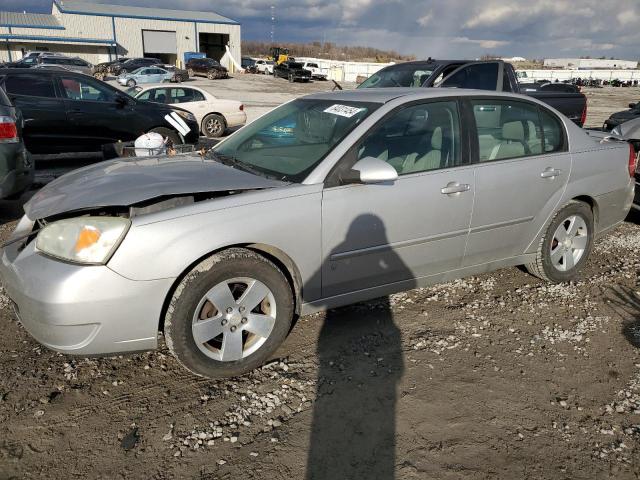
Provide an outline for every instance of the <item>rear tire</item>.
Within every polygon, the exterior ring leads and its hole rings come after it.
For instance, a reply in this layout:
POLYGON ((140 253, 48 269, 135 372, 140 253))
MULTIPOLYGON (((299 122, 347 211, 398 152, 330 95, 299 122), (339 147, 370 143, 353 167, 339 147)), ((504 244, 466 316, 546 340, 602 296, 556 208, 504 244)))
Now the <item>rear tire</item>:
POLYGON ((131 79, 127 81, 127 86, 131 88, 135 87, 136 85, 136 81, 132 79, 131 79))
POLYGON ((202 126, 201 130, 207 138, 218 138, 223 135, 226 129, 226 122, 223 116, 216 114, 210 114, 204 117, 202 122, 202 126))
POLYGON ((217 73, 211 71, 207 73, 207 78, 211 80, 216 79, 218 78, 217 73))
POLYGON ((567 282, 575 279, 587 261, 593 246, 594 232, 594 225, 593 214, 590 207, 585 203, 577 201, 572 201, 556 213, 547 228, 538 248, 535 261, 525 266, 529 273, 542 279, 554 283, 567 282))
POLYGON ((158 133, 164 137, 169 139, 174 145, 178 145, 183 144, 183 140, 177 132, 171 129, 164 127, 157 127, 149 131, 152 132, 158 133))
POLYGON ((288 78, 289 82, 292 83, 294 82, 294 78, 292 74, 290 74, 288 78))
POLYGON ((203 261, 187 274, 177 288, 170 302, 165 319, 164 334, 168 348, 183 366, 195 374, 210 378, 237 376, 257 368, 271 357, 286 337, 291 327, 294 310, 294 299, 289 283, 282 272, 271 262, 253 251, 240 248, 233 248, 215 254, 203 261))
POLYGON ((195 76, 194 75, 194 70, 190 68, 189 70, 188 68, 188 75, 191 77, 195 76))

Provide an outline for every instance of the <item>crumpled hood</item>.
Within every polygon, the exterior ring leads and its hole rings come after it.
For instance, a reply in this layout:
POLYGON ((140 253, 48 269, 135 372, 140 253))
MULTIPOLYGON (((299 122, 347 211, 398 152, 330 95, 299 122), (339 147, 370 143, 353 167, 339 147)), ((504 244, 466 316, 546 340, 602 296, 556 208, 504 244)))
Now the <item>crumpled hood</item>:
POLYGON ((193 154, 175 156, 120 158, 88 166, 71 172, 51 182, 35 194, 24 207, 26 215, 33 220, 44 218, 66 212, 84 210, 97 207, 118 206, 128 206, 144 201, 164 196, 211 192, 272 188, 286 185, 286 183, 251 174, 193 154))

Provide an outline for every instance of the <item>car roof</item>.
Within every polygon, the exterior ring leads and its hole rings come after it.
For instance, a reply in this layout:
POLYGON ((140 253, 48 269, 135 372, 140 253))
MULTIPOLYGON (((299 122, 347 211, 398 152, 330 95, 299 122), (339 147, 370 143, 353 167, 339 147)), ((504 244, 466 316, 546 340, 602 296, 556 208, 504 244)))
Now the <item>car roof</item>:
POLYGON ((185 88, 197 90, 204 93, 212 94, 206 90, 200 87, 191 85, 174 84, 160 83, 152 83, 148 84, 140 85, 140 93, 147 90, 154 88, 185 88))
POLYGON ((483 96, 488 97, 499 97, 523 99, 535 102, 535 99, 522 95, 504 92, 499 92, 483 90, 474 90, 451 88, 393 87, 391 88, 368 88, 311 94, 300 98, 306 98, 324 100, 331 100, 354 101, 378 103, 386 103, 392 100, 402 97, 406 97, 415 100, 448 97, 483 96))

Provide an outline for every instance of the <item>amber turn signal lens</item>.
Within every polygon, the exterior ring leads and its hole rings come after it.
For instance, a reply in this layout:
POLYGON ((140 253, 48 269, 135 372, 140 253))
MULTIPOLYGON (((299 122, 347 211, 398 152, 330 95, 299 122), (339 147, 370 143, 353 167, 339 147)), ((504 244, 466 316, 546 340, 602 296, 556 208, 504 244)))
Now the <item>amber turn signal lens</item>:
POLYGON ((99 239, 101 235, 100 231, 98 229, 91 227, 84 227, 80 232, 77 238, 75 246, 75 251, 78 252, 95 244, 99 239))

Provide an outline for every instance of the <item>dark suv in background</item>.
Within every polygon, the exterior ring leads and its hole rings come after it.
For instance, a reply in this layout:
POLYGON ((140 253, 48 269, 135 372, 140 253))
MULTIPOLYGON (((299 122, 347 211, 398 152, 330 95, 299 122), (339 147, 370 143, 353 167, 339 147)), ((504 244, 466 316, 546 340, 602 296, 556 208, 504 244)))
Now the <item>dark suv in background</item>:
POLYGON ((23 120, 20 112, 11 103, 3 88, 2 82, 0 80, 0 198, 16 197, 29 187, 33 180, 34 172, 34 166, 22 140, 23 120))
POLYGON ((217 61, 209 58, 192 58, 187 62, 186 67, 190 77, 201 75, 205 76, 210 79, 228 78, 228 70, 217 61))
POLYGON ((0 82, 4 82, 5 89, 13 105, 21 111, 25 121, 24 140, 28 151, 35 154, 50 154, 72 152, 100 152, 104 144, 132 141, 142 134, 153 131, 168 137, 175 143, 196 143, 199 137, 199 126, 194 116, 185 110, 172 106, 140 101, 109 85, 90 76, 58 70, 41 69, 37 70, 9 69, 0 69, 0 82), (165 117, 175 112, 190 131, 182 136, 165 117))
POLYGON ((112 66, 111 73, 117 76, 123 73, 129 73, 134 71, 139 68, 153 66, 162 63, 160 59, 156 58, 132 58, 122 63, 118 64, 112 66))

